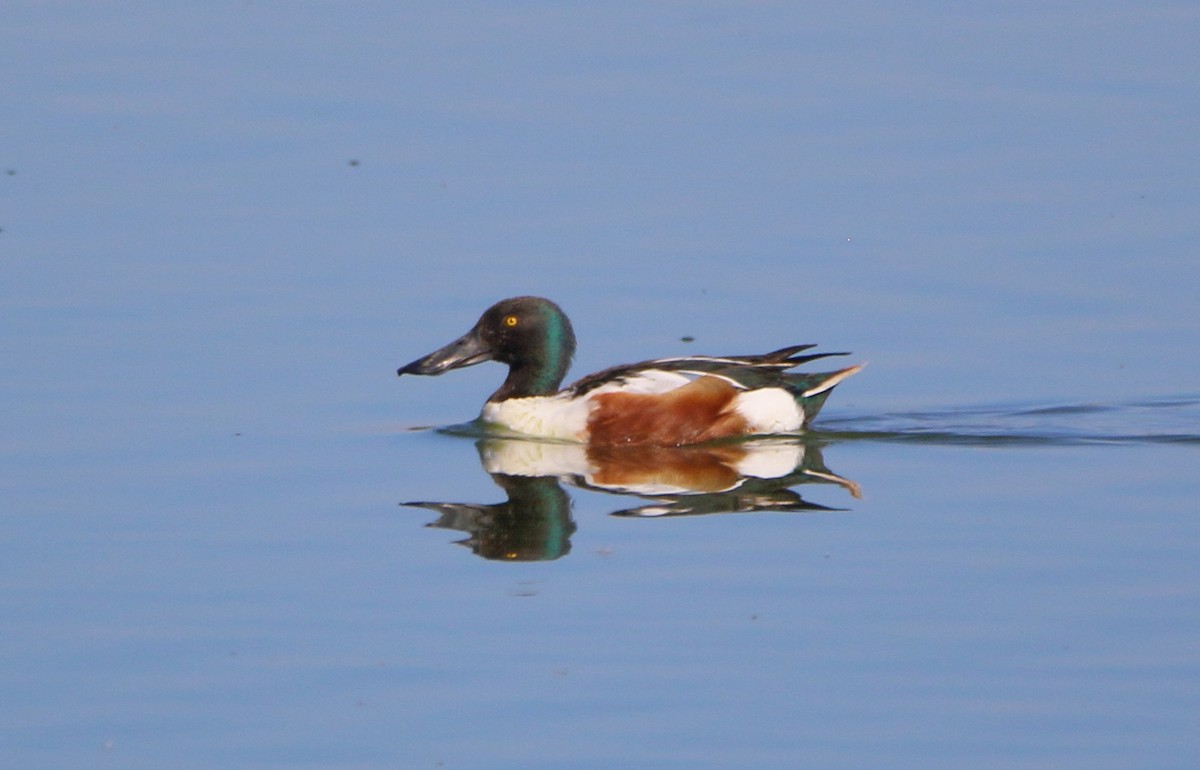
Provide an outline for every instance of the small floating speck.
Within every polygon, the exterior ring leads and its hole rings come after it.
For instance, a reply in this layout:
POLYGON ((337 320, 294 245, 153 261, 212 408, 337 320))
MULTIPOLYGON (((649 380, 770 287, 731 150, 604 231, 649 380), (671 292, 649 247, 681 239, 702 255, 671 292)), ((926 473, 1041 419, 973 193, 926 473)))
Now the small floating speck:
POLYGON ((509 591, 509 596, 520 597, 533 597, 538 595, 538 591, 535 586, 541 581, 528 580, 519 582, 517 587, 509 591))
POLYGON ((689 343, 694 342, 696 338, 690 335, 685 335, 680 338, 681 342, 689 343))

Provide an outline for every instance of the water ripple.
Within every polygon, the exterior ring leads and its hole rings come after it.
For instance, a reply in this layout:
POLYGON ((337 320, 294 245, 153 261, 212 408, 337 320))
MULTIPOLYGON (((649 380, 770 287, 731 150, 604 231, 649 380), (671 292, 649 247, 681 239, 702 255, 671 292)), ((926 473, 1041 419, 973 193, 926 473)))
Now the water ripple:
POLYGON ((819 430, 823 437, 840 440, 865 440, 946 444, 989 445, 1170 444, 1200 445, 1200 396, 1188 395, 1165 398, 1111 403, 1013 404, 885 413, 876 415, 831 417, 820 421, 819 430))

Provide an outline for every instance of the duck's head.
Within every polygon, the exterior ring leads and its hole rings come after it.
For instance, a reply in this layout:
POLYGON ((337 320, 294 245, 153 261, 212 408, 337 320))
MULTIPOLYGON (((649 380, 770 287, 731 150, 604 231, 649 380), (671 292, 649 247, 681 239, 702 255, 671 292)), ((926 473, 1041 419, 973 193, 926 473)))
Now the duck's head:
POLYGON ((550 394, 556 392, 569 366, 575 347, 574 333, 567 317, 555 303, 540 297, 524 296, 502 300, 488 309, 469 332, 446 346, 400 368, 397 374, 437 375, 450 370, 493 360, 509 365, 509 374, 504 384, 489 400, 498 401, 510 398, 550 394))

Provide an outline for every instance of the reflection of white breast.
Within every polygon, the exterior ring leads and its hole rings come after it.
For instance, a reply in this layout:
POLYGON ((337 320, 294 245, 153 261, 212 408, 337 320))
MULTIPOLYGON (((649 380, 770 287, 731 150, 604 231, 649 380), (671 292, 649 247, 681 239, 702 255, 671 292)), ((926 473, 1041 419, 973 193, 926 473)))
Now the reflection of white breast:
POLYGON ((493 440, 485 442, 480 450, 483 467, 489 473, 526 477, 542 477, 587 476, 591 471, 584 445, 522 440, 493 440))

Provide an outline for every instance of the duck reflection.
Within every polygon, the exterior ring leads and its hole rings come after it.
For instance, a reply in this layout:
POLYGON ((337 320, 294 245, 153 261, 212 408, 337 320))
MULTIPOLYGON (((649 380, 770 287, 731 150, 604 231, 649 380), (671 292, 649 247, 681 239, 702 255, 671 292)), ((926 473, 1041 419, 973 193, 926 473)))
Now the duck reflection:
POLYGON ((440 517, 427 526, 465 532, 469 537, 459 542, 483 558, 516 561, 554 560, 568 554, 575 527, 570 498, 560 484, 650 501, 646 505, 615 510, 611 515, 629 517, 660 517, 772 511, 779 512, 838 510, 804 500, 792 487, 811 482, 839 485, 855 498, 862 496, 858 484, 828 471, 818 444, 800 441, 761 441, 697 447, 601 447, 486 437, 476 443, 482 466, 507 496, 505 502, 490 504, 438 502, 409 502, 404 505, 434 510, 440 517))
POLYGON ((567 554, 570 549, 570 537, 576 529, 571 513, 571 501, 554 476, 524 477, 493 473, 493 481, 505 491, 507 499, 504 503, 486 504, 436 502, 410 502, 403 505, 429 509, 439 513, 439 518, 426 526, 464 532, 470 536, 459 543, 472 549, 475 554, 491 560, 522 561, 554 560, 567 554))

